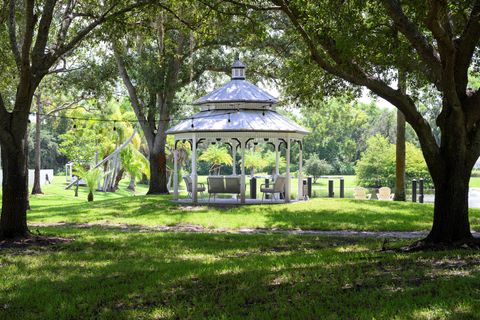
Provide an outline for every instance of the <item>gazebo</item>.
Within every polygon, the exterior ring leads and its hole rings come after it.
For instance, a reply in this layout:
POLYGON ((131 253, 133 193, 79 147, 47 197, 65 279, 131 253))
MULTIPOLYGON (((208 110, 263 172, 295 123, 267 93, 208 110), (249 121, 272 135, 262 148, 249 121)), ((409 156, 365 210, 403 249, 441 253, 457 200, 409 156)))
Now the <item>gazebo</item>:
POLYGON ((237 175, 236 168, 237 148, 241 154, 240 201, 243 205, 249 199, 245 199, 245 149, 252 143, 265 142, 273 146, 276 154, 275 174, 279 175, 279 167, 280 149, 282 145, 286 150, 286 178, 284 202, 290 202, 291 179, 290 175, 291 149, 292 143, 299 143, 299 149, 298 200, 302 198, 303 190, 302 165, 302 140, 308 131, 290 119, 280 114, 276 110, 277 99, 245 79, 245 65, 237 58, 232 67, 232 76, 230 82, 193 102, 193 105, 200 106, 201 111, 169 129, 166 133, 174 135, 175 144, 174 157, 174 200, 178 200, 178 164, 177 145, 179 141, 190 142, 192 152, 191 161, 191 171, 192 203, 198 203, 197 180, 197 150, 200 144, 223 143, 231 147, 233 162, 233 175, 237 175))

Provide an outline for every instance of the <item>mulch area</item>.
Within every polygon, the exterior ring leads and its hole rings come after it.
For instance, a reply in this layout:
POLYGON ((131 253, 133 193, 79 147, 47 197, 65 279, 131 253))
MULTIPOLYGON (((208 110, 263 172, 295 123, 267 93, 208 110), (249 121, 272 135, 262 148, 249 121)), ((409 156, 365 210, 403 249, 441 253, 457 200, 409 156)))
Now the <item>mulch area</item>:
POLYGON ((20 249, 24 249, 32 247, 43 247, 60 244, 72 242, 74 240, 71 238, 67 238, 52 236, 32 235, 27 238, 8 239, 0 241, 0 250, 5 249, 11 248, 20 249))

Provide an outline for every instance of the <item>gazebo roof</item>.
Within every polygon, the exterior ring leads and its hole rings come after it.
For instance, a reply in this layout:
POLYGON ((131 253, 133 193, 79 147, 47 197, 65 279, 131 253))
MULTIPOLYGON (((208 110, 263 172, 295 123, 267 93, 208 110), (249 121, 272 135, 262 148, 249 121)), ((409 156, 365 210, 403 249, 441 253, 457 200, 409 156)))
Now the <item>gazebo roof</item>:
POLYGON ((273 110, 267 109, 263 110, 259 109, 222 110, 221 110, 208 110, 202 111, 194 115, 191 119, 183 121, 168 130, 166 134, 174 134, 192 132, 255 132, 259 133, 264 132, 293 133, 304 135, 309 133, 308 131, 290 119, 273 110))
POLYGON ((223 86, 200 98, 193 102, 194 105, 200 105, 212 103, 223 103, 246 102, 273 104, 277 102, 276 98, 253 84, 246 80, 238 79, 233 79, 223 86))

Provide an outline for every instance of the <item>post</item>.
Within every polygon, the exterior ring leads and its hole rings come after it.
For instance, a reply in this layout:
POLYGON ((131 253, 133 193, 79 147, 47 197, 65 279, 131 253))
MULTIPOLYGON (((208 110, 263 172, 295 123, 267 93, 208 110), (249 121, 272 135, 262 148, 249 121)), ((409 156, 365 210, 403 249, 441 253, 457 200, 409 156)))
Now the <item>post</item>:
POLYGON ((413 179, 412 182, 412 202, 416 202, 417 200, 417 183, 416 179, 413 179))
MULTIPOLYGON (((270 180, 269 179, 265 179, 265 187, 268 188, 269 188, 269 184, 270 180)), ((265 194, 265 199, 269 199, 270 198, 270 194, 266 193, 268 194, 265 194)))
POLYGON ((196 163, 197 149, 196 141, 197 143, 196 134, 193 134, 192 141, 192 170, 191 174, 192 186, 192 201, 193 203, 197 203, 198 198, 197 189, 197 167, 196 163))
POLYGON ((173 170, 174 170, 173 176, 174 180, 174 191, 173 198, 174 200, 178 200, 178 153, 176 149, 173 150, 174 160, 174 166, 173 170))
POLYGON ((340 198, 344 198, 345 197, 344 190, 344 178, 340 178, 340 198))
POLYGON ((290 150, 291 144, 290 137, 288 137, 287 140, 286 159, 286 174, 285 193, 285 203, 291 202, 290 201, 290 150))
POLYGON ((303 190, 303 177, 302 173, 303 161, 303 150, 302 141, 299 141, 299 160, 298 179, 298 185, 297 200, 300 201, 303 197, 304 199, 303 190))
POLYGON ((422 178, 420 179, 419 180, 419 202, 422 203, 424 202, 424 179, 422 178))
POLYGON ((275 144, 274 143, 276 157, 275 172, 276 175, 279 175, 279 157, 280 159, 279 148, 280 144, 278 140, 278 138, 275 144))
POLYGON ((307 183, 308 197, 311 198, 312 196, 312 184, 313 180, 312 177, 308 177, 307 179, 307 183))
POLYGON ((233 145, 233 142, 232 144, 232 173, 233 175, 237 175, 236 168, 236 146, 233 145))
POLYGON ((334 181, 332 180, 328 180, 328 197, 333 198, 334 196, 334 181))
POLYGON ((256 199, 257 197, 257 186, 256 181, 257 181, 255 177, 252 177, 250 180, 250 198, 252 199, 256 199))
POLYGON ((246 187, 245 180, 245 147, 247 146, 244 146, 245 142, 244 138, 240 140, 241 146, 241 202, 242 204, 245 203, 245 185, 246 187))

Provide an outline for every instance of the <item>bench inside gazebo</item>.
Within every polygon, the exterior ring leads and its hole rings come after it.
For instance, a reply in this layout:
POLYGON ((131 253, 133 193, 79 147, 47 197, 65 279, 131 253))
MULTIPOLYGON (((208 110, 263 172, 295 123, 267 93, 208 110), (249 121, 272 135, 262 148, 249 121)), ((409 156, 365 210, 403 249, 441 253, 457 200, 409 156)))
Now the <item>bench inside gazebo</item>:
POLYGON ((169 129, 166 133, 174 135, 175 144, 174 157, 174 201, 193 203, 234 204, 279 203, 291 202, 291 150, 294 143, 299 143, 298 158, 299 162, 297 175, 298 189, 296 200, 303 199, 304 186, 302 172, 302 140, 308 131, 290 119, 282 115, 276 111, 277 100, 271 95, 245 79, 245 66, 240 60, 236 60, 232 67, 232 77, 230 82, 192 103, 201 107, 201 111, 169 129), (246 199, 246 192, 245 152, 251 144, 256 145, 260 143, 271 145, 276 155, 275 174, 270 177, 270 183, 262 188, 264 194, 270 194, 270 199, 246 199), (211 144, 224 144, 230 147, 233 161, 233 174, 229 176, 212 176, 207 179, 208 185, 204 186, 198 183, 197 166, 197 152, 200 148, 211 144), (189 142, 192 151, 191 160, 191 175, 184 178, 190 198, 185 199, 179 199, 178 156, 177 146, 180 141, 189 142), (281 149, 284 147, 286 164, 285 173, 281 175, 279 163, 281 149), (236 171, 236 162, 238 154, 240 158, 240 175, 236 171), (199 198, 199 193, 207 193, 207 196, 199 198), (216 195, 232 195, 227 198, 216 195))

